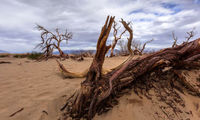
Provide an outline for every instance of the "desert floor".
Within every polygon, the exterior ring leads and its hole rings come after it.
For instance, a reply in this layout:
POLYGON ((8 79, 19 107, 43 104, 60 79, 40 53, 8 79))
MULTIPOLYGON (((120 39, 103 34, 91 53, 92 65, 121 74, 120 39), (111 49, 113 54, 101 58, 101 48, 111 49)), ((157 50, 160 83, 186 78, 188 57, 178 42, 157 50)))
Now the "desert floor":
MULTIPOLYGON (((53 59, 46 61, 38 62, 24 58, 23 59, 15 58, 0 58, 0 61, 8 61, 12 64, 0 64, 0 120, 56 120, 60 114, 59 110, 63 105, 66 98, 72 94, 75 90, 79 88, 81 82, 85 78, 73 79, 69 79, 63 78, 60 74, 56 61, 53 59), (11 116, 14 112, 18 112, 15 115, 11 116)), ((158 116, 161 116, 161 118, 168 118, 163 113, 159 112, 159 108, 154 105, 159 103, 153 103, 149 100, 145 98, 141 99, 141 98, 134 94, 130 93, 121 97, 117 106, 107 113, 100 116, 95 116, 94 120, 112 120, 150 120, 159 119, 158 116), (152 114, 152 111, 156 113, 157 115, 152 114)), ((88 68, 92 62, 92 58, 85 58, 85 60, 81 62, 73 61, 75 60, 68 59, 62 62, 68 70, 75 72, 81 72, 88 68)), ((183 98, 187 101, 187 105, 192 111, 192 116, 189 117, 195 120, 200 119, 200 99, 189 95, 184 95, 183 98)), ((111 58, 106 58, 104 65, 104 68, 112 68, 118 65, 124 61, 128 57, 115 57, 111 58)))

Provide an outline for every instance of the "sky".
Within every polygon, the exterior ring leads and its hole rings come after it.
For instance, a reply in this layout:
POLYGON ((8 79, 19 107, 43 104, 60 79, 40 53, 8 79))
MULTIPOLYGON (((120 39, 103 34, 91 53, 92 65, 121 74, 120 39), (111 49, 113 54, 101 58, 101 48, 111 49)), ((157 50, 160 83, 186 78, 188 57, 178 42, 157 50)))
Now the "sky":
MULTIPOLYGON (((41 41, 40 32, 36 28, 36 24, 41 25, 53 32, 58 27, 62 33, 66 29, 73 33, 73 38, 67 42, 69 44, 62 43, 62 50, 76 49, 95 49, 97 40, 100 34, 101 28, 104 24, 107 15, 115 16, 117 23, 122 18, 126 21, 130 21, 132 24, 134 39, 142 41, 142 43, 153 38, 153 42, 147 45, 147 48, 152 49, 159 49, 169 47, 173 44, 172 31, 174 31, 179 43, 182 43, 185 39, 187 31, 191 31, 195 26, 195 36, 193 39, 200 37, 200 0, 0 0, 0 49, 12 53, 19 53, 35 51, 41 51, 38 49, 34 49, 37 44, 41 41)), ((113 41, 112 31, 108 39, 108 45, 113 41)), ((128 33, 122 39, 126 41, 128 33)), ((120 30, 124 30, 122 26, 120 30)), ((117 25, 121 26, 120 23, 117 25)))

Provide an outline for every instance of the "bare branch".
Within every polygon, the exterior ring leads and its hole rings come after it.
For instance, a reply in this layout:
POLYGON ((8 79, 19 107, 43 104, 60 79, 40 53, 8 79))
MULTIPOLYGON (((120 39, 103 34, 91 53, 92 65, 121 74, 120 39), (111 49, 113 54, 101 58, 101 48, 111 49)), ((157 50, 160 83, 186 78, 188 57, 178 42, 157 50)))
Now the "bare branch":
POLYGON ((187 32, 186 32, 188 36, 184 38, 186 38, 186 43, 188 43, 191 38, 194 37, 194 32, 195 28, 194 27, 191 31, 187 32))
POLYGON ((177 46, 177 42, 178 38, 176 37, 174 32, 172 32, 172 36, 174 40, 172 47, 172 48, 177 46))
POLYGON ((117 23, 114 21, 113 30, 114 28, 113 34, 114 38, 113 42, 111 46, 111 52, 110 57, 114 56, 113 55, 114 49, 118 41, 119 40, 120 40, 122 36, 127 30, 126 29, 121 33, 119 37, 117 37, 118 31, 120 27, 116 28, 117 27, 117 23))
POLYGON ((133 54, 133 49, 132 51, 131 47, 133 36, 133 32, 130 26, 129 27, 130 23, 131 22, 127 23, 126 23, 122 18, 120 22, 123 24, 124 28, 128 31, 130 36, 128 36, 130 37, 126 39, 128 39, 127 47, 129 52, 132 57, 133 54))
POLYGON ((151 40, 145 42, 143 45, 142 49, 140 50, 140 54, 142 54, 146 46, 146 44, 147 44, 153 41, 155 39, 151 39, 151 40))

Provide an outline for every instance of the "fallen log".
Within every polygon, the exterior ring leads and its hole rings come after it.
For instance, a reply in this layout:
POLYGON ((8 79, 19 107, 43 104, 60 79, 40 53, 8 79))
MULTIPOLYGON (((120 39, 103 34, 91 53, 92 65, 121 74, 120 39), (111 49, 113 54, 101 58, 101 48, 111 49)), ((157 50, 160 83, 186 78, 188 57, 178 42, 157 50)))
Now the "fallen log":
MULTIPOLYGON (((140 77, 143 76, 152 71, 166 67, 170 67, 173 69, 177 69, 181 67, 181 62, 187 62, 199 58, 200 52, 200 39, 195 40, 191 42, 185 43, 172 48, 168 48, 145 56, 142 56, 136 59, 129 59, 123 64, 104 75, 102 73, 102 66, 104 61, 105 55, 110 46, 106 46, 106 41, 108 37, 112 24, 114 20, 114 17, 108 17, 103 27, 97 43, 97 51, 85 79, 81 84, 81 88, 73 94, 73 96, 67 101, 64 109, 65 113, 64 117, 70 117, 78 119, 85 118, 89 120, 93 118, 95 114, 101 112, 104 107, 103 107, 108 100, 113 98, 111 97, 119 92, 123 88, 133 85, 132 83, 140 77)), ((191 90, 197 92, 196 95, 200 96, 199 90, 191 90)), ((183 83, 186 84, 188 83, 183 83)))
POLYGON ((0 64, 11 64, 11 62, 7 61, 0 61, 0 64))

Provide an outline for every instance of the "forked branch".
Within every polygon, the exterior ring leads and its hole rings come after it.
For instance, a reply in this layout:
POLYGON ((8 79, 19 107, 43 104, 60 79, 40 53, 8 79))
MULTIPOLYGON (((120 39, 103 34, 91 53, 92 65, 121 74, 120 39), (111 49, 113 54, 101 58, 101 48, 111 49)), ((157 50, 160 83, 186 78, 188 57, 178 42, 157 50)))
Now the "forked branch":
POLYGON ((147 44, 153 41, 153 39, 150 40, 145 42, 143 45, 142 49, 140 51, 141 56, 142 55, 146 46, 146 44, 147 44))
POLYGON ((178 38, 176 37, 174 32, 172 32, 172 36, 174 41, 172 47, 172 48, 177 46, 177 42, 178 38))
POLYGON ((194 37, 194 32, 195 28, 194 27, 191 31, 187 32, 186 32, 188 36, 186 38, 186 43, 189 42, 190 39, 194 37))
POLYGON ((120 27, 117 28, 117 24, 114 20, 113 30, 114 28, 113 34, 114 38, 113 42, 111 46, 111 52, 110 57, 113 57, 114 53, 113 54, 114 50, 114 49, 118 41, 119 40, 120 40, 122 36, 127 30, 126 28, 119 36, 118 38, 117 35, 120 27))
POLYGON ((133 36, 133 31, 129 25, 130 25, 130 21, 129 23, 125 22, 122 18, 121 21, 120 21, 124 27, 129 33, 129 38, 127 38, 128 40, 127 47, 129 52, 132 57, 133 55, 133 49, 132 51, 131 47, 133 36))

